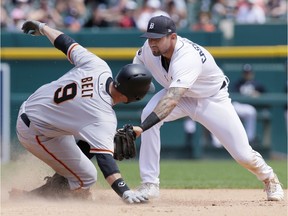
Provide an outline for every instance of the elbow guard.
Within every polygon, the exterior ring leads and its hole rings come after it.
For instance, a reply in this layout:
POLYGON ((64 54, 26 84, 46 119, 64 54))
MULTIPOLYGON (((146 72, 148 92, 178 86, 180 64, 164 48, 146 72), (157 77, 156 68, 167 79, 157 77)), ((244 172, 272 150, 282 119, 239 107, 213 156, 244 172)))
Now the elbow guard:
POLYGON ((67 35, 66 34, 62 34, 60 35, 55 39, 54 44, 55 47, 60 50, 66 55, 67 55, 67 52, 70 46, 74 43, 76 43, 76 41, 67 35))

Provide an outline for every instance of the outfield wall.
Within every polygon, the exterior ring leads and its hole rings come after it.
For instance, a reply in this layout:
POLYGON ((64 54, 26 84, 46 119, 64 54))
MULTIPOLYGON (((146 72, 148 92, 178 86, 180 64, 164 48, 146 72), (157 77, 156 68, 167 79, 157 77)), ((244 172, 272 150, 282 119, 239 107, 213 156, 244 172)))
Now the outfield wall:
MULTIPOLYGON (((266 86, 268 93, 257 99, 246 98, 235 94, 231 94, 232 99, 254 104, 259 111, 269 111, 265 112, 259 112, 257 132, 259 137, 259 143, 254 147, 265 153, 264 157, 269 157, 271 152, 287 154, 287 130, 284 117, 284 108, 287 103, 285 89, 287 78, 287 47, 283 38, 277 39, 277 45, 273 44, 264 46, 240 46, 236 45, 223 47, 223 36, 220 32, 210 33, 200 33, 182 32, 185 36, 205 46, 215 56, 217 64, 221 67, 233 83, 241 75, 241 68, 244 63, 251 63, 254 67, 256 78, 266 86)), ((2 33, 2 39, 1 60, 10 66, 11 74, 11 98, 10 102, 11 120, 10 124, 12 143, 12 152, 23 151, 16 138, 15 125, 17 114, 21 103, 34 91, 42 85, 59 77, 72 67, 61 52, 52 47, 47 38, 41 37, 35 37, 14 33, 2 33)), ((125 64, 130 63, 139 46, 144 42, 138 38, 140 32, 130 31, 115 34, 115 32, 105 31, 75 34, 71 34, 77 41, 102 58, 106 60, 115 74, 125 64)), ((208 152, 216 152, 220 150, 212 148, 207 131, 199 124, 192 143, 186 143, 182 119, 162 126, 162 151, 164 157, 200 158, 208 152)), ((119 127, 128 122, 133 123, 139 123, 141 110, 151 95, 148 95, 143 101, 125 106, 119 105, 115 107, 119 120, 119 127)), ((156 84, 156 89, 160 90, 160 86, 156 84)))

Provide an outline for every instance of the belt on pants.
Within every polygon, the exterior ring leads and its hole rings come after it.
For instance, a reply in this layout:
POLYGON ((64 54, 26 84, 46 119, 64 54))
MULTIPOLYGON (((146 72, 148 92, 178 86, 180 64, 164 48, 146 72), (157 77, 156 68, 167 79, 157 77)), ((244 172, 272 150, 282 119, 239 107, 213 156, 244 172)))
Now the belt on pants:
POLYGON ((30 125, 30 121, 26 113, 22 113, 20 116, 22 120, 28 128, 30 125))

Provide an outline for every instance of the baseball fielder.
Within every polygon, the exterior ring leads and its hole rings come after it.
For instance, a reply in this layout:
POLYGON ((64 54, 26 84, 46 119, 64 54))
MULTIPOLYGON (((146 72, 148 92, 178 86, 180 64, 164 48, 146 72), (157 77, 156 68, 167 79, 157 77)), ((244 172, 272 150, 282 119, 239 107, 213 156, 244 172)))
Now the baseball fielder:
POLYGON ((142 99, 151 87, 152 74, 142 65, 126 65, 119 72, 113 81, 110 67, 101 59, 84 48, 67 35, 44 24, 37 21, 26 21, 22 28, 25 33, 37 36, 45 34, 54 46, 63 52, 75 67, 58 79, 39 88, 22 104, 17 121, 17 134, 20 142, 25 148, 56 171, 55 175, 43 186, 24 194, 34 194, 44 196, 48 196, 51 191, 63 191, 74 197, 78 194, 89 194, 89 188, 97 181, 97 170, 93 164, 79 148, 87 146, 89 155, 96 155, 97 162, 106 180, 115 192, 125 201, 129 203, 145 202, 148 198, 141 194, 137 194, 129 188, 122 178, 117 165, 113 158, 114 146, 114 136, 116 131, 117 121, 113 106, 120 102, 128 103, 142 99), (62 179, 68 190, 63 190, 63 186, 58 184, 62 179), (81 140, 78 148, 75 140, 81 140), (55 190, 55 186, 61 188, 55 190))
POLYGON ((142 184, 137 190, 141 193, 152 197, 159 196, 159 174, 160 170, 159 166, 160 154, 160 129, 164 122, 172 121, 187 116, 200 123, 216 136, 231 155, 238 163, 251 172, 261 181, 264 182, 268 200, 282 200, 284 196, 282 188, 276 175, 271 167, 267 165, 261 155, 257 152, 253 150, 249 144, 245 130, 231 102, 228 92, 228 79, 217 65, 211 54, 203 47, 187 39, 177 36, 175 24, 170 18, 163 16, 157 16, 150 19, 147 28, 147 32, 142 35, 142 37, 148 38, 143 47, 139 49, 134 59, 134 63, 143 64, 150 70, 153 76, 158 83, 163 86, 163 89, 153 96, 144 109, 141 118, 142 122, 140 127, 135 126, 134 130, 138 137, 142 132, 141 141, 140 157, 139 159, 142 184))

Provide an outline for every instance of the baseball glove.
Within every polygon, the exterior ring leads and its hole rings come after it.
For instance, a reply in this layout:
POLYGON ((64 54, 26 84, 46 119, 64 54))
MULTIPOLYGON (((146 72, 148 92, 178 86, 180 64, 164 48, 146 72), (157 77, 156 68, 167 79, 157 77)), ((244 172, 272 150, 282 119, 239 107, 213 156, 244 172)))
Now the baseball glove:
POLYGON ((125 158, 126 159, 134 158, 136 155, 136 146, 135 142, 136 138, 136 135, 131 124, 127 124, 123 126, 123 128, 117 130, 117 133, 115 134, 114 141, 114 159, 121 161, 122 160, 125 158))

